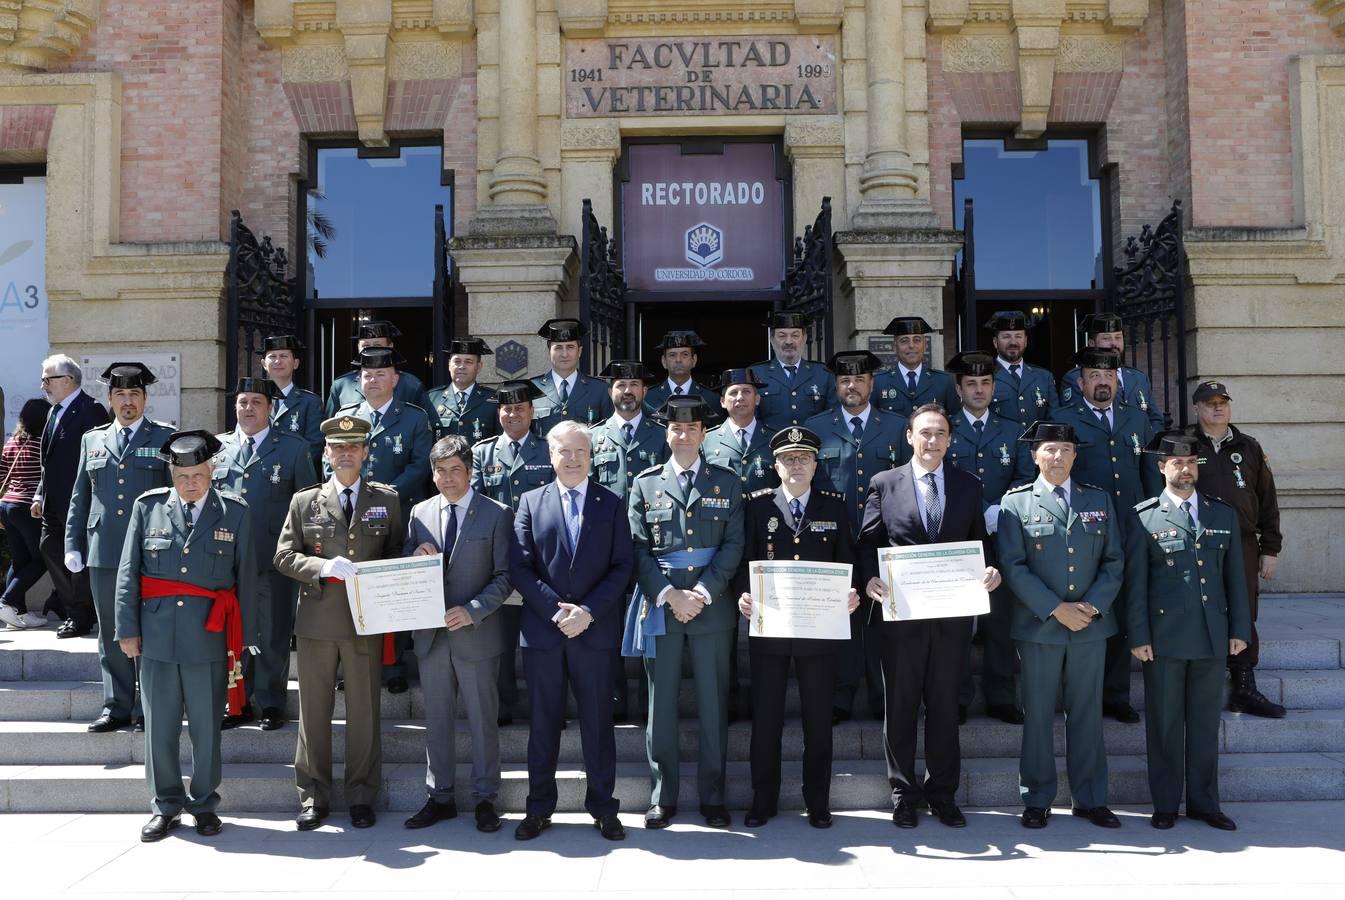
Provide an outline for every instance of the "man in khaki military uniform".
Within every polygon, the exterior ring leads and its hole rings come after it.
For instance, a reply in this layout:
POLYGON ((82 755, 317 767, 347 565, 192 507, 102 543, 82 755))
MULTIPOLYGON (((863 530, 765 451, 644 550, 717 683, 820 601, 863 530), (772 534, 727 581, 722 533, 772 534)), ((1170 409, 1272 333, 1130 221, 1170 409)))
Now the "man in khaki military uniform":
POLYGON ((333 474, 328 482, 293 495, 274 558, 276 570, 301 583, 295 626, 301 703, 295 769, 301 807, 296 826, 303 831, 316 829, 329 812, 332 775, 331 731, 338 667, 344 677, 347 713, 345 784, 353 827, 366 829, 376 822, 372 807, 381 782, 380 692, 383 634, 357 635, 349 610, 343 580, 354 575, 354 562, 400 557, 404 533, 398 493, 390 486, 361 479, 371 428, 370 422, 348 414, 324 420, 325 458, 333 474))

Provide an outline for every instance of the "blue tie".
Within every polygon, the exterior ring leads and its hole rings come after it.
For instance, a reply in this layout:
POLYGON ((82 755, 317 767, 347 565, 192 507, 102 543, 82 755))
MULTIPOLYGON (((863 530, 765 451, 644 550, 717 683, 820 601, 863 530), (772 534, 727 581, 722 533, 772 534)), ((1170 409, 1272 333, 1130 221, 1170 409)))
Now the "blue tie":
POLYGON ((796 375, 798 366, 794 365, 788 365, 784 367, 787 377, 788 382, 792 384, 796 375))
POLYGON ((803 512, 801 504, 798 498, 794 498, 791 502, 791 511, 794 521, 794 527, 797 529, 802 517, 803 512))
POLYGON ((456 510, 456 504, 450 504, 448 520, 444 532, 442 544, 443 552, 446 559, 450 556, 456 541, 458 530, 458 520, 456 510))
POLYGON ((915 372, 907 371, 907 381, 908 389, 913 396, 917 389, 917 381, 915 372))
POLYGON ((567 524, 572 552, 577 547, 580 527, 580 513, 577 502, 579 494, 578 490, 572 489, 566 493, 569 500, 568 520, 567 524))
POLYGON ((851 418, 850 422, 852 426, 852 434, 857 443, 862 440, 863 432, 863 420, 858 415, 851 418))

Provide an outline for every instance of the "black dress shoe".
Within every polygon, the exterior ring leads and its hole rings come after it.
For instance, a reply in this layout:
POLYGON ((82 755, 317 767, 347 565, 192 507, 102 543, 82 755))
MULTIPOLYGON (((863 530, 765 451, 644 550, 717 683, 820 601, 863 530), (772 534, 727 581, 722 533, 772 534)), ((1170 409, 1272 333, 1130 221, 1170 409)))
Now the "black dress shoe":
POLYGON ((329 814, 329 809, 314 806, 304 808, 295 819, 298 831, 309 831, 317 829, 329 814))
POLYGON ((266 707, 263 710, 260 720, 260 726, 262 730, 267 731, 277 730, 283 727, 286 721, 283 711, 279 708, 273 707, 266 707))
POLYGON ((1073 816, 1086 818, 1095 826, 1112 829, 1120 828, 1121 824, 1119 820, 1111 810, 1105 806, 1098 806, 1089 808, 1072 808, 1071 812, 1073 816))
POLYGON ((82 637, 90 633, 93 627, 91 623, 81 623, 69 618, 59 626, 56 633, 59 639, 82 637))
POLYGON ((240 713, 236 715, 226 715, 221 722, 221 730, 228 730, 255 721, 256 716, 250 705, 244 707, 240 713))
POLYGON ((1140 722, 1140 717, 1137 711, 1128 703, 1107 703, 1103 705, 1103 711, 1104 715, 1112 717, 1117 721, 1126 724, 1134 724, 1140 722))
POLYGON ((167 836, 170 830, 180 825, 180 814, 172 816, 154 815, 141 830, 141 842, 158 842, 167 836))
POLYGON ((1023 827, 1030 829, 1044 829, 1051 814, 1050 809, 1038 807, 1027 807, 1022 814, 1021 819, 1023 827))
POLYGON ((405 693, 409 688, 409 684, 406 678, 398 676, 389 679, 386 685, 387 691, 391 694, 398 694, 405 693))
POLYGON ((966 724, 968 715, 968 707, 963 704, 959 704, 958 709, 958 722, 959 726, 966 724))
POLYGON ((1176 820, 1176 814, 1155 812, 1151 817, 1151 826, 1156 829, 1161 830, 1167 830, 1174 827, 1176 820))
POLYGON ((145 729, 145 721, 143 716, 138 716, 133 720, 132 727, 132 733, 144 733, 145 729))
POLYGON ((345 688, 345 684, 344 679, 340 679, 336 682, 335 689, 340 692, 344 692, 345 688))
POLYGON ((545 817, 529 815, 525 815, 516 828, 514 835, 516 840, 525 841, 535 839, 545 830, 551 826, 551 817, 545 817))
POLYGON ((967 821, 964 815, 955 802, 950 801, 929 804, 931 809, 943 825, 953 828, 961 828, 966 827, 967 821))
POLYGON ((506 727, 513 724, 513 717, 512 713, 502 713, 497 716, 497 727, 506 727))
POLYGON ((646 813, 644 819, 646 828, 656 830, 668 827, 676 814, 676 806, 653 805, 646 813))
POLYGON ((832 722, 833 726, 851 720, 851 712, 837 707, 833 707, 832 714, 832 722))
POLYGON ((722 805, 702 805, 700 810, 707 826, 713 828, 726 828, 730 826, 731 822, 731 817, 727 809, 722 805))
POLYGON ((131 719, 114 717, 104 714, 99 716, 96 720, 87 726, 88 733, 105 733, 115 731, 131 724, 131 719))
POLYGON ((219 834, 222 828, 222 823, 219 817, 213 812, 205 812, 194 815, 196 833, 202 836, 211 837, 219 834))
POLYGON ((996 704, 987 706, 986 712, 989 717, 997 719, 1008 724, 1022 725, 1024 721, 1022 710, 1011 704, 996 704))
POLYGON ((484 833, 492 833, 498 831, 501 826, 501 820, 491 801, 483 800, 476 805, 474 812, 475 821, 477 830, 484 833))
POLYGON ((364 804, 357 804, 350 807, 350 813, 351 823, 354 828, 362 829, 372 827, 376 822, 376 816, 370 805, 364 804))
POLYGON ((808 822, 811 827, 819 829, 826 829, 831 827, 833 821, 832 814, 827 810, 808 810, 807 815, 808 822))
POLYGON ((915 828, 918 824, 918 818, 922 805, 910 800, 902 799, 898 803, 893 812, 892 819, 895 826, 901 828, 915 828))
POLYGON ((594 827, 598 829, 603 838, 612 841, 624 840, 626 836, 625 830, 617 815, 611 814, 594 820, 594 827))
POLYGON ((1220 812, 1193 812, 1188 809, 1187 817, 1194 820, 1201 821, 1217 829, 1227 831, 1236 831, 1237 827, 1235 822, 1229 817, 1220 812))
POLYGON ((404 827, 410 829, 419 829, 428 827, 440 821, 455 818, 458 813, 455 803, 441 803, 429 798, 425 804, 416 814, 404 821, 404 827))
POLYGON ((748 828, 756 828, 765 826, 769 821, 773 814, 763 810, 753 808, 748 811, 744 819, 744 826, 748 828))

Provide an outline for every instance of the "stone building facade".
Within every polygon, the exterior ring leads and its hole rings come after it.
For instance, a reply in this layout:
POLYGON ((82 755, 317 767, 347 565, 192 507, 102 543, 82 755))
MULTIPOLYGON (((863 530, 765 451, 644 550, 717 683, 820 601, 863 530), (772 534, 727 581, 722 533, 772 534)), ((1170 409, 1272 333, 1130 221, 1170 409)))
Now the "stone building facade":
POLYGON ((867 346, 893 314, 921 315, 942 329, 948 354, 976 330, 960 320, 954 278, 962 245, 959 180, 970 176, 969 139, 1000 141, 1006 153, 1048 147, 1056 137, 1084 142, 1099 195, 1102 264, 1121 263, 1123 240, 1159 220, 1180 199, 1185 243, 1186 380, 1220 378, 1234 394, 1236 416, 1272 453, 1288 538, 1277 589, 1345 590, 1345 567, 1329 551, 1345 542, 1345 405, 1338 390, 1345 360, 1345 3, 1338 0, 399 0, 16 0, 0 8, 0 167, 46 175, 45 280, 50 347, 70 353, 179 353, 182 421, 219 426, 226 406, 226 272, 231 211, 303 262, 310 235, 302 200, 314 183, 314 147, 347 146, 376 153, 419 141, 441 148, 461 330, 525 350, 533 375, 546 365, 536 323, 578 309, 582 201, 618 233, 621 173, 634 143, 763 139, 779 149, 787 194, 781 239, 800 233, 829 196, 836 243, 831 327, 836 347, 867 346), (714 110, 709 49, 727 40, 740 48, 739 73, 754 98, 714 110), (767 69, 772 51, 821 54, 829 63, 762 74, 743 61, 755 41, 767 69), (589 50, 608 63, 600 86, 576 60, 589 50), (622 67, 641 46, 652 65, 622 67), (798 101, 806 83, 818 96, 798 101))

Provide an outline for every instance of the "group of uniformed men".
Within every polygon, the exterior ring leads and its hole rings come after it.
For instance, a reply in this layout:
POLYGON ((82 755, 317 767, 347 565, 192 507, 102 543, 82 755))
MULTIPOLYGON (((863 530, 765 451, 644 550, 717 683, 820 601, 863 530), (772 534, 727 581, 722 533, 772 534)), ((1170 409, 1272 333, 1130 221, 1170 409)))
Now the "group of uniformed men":
MULTIPOLYGON (((890 322, 897 362, 888 369, 869 351, 842 351, 825 363, 802 358, 809 321, 799 313, 773 312, 768 323, 772 360, 723 372, 713 389, 692 380, 702 342, 693 331, 670 331, 659 345, 665 378, 635 360, 612 361, 597 378, 579 373, 583 324, 556 318, 542 326, 552 366, 542 376, 488 387, 477 382, 491 348, 477 337, 451 342, 448 384, 429 391, 401 366, 390 322, 360 324, 354 371, 333 383, 326 405, 293 381, 305 348, 292 334, 268 337, 259 353, 267 377, 242 377, 234 387, 237 428, 225 434, 179 431, 143 418, 148 368, 132 362, 105 371, 115 421, 86 435, 66 529, 66 567, 90 570, 107 700, 94 732, 143 723, 154 815, 142 838, 161 839, 187 809, 202 835, 218 832, 219 731, 258 718, 264 730, 284 727, 291 638, 298 640, 301 721, 296 763, 303 830, 320 826, 329 802, 334 688, 344 683, 347 714, 346 792, 355 826, 371 825, 379 777, 378 690, 406 691, 405 641, 355 634, 341 584, 356 561, 410 554, 407 524, 418 501, 456 495, 430 466, 470 443, 470 489, 510 513, 559 476, 548 433, 565 420, 586 426, 591 481, 625 505, 634 552, 622 654, 642 661, 639 702, 626 698, 627 672, 612 656, 613 720, 646 715, 651 797, 646 827, 663 828, 676 816, 679 790, 678 687, 688 654, 700 727, 697 791, 706 823, 724 828, 727 725, 739 703, 735 648, 740 618, 752 610, 748 560, 785 558, 847 562, 899 538, 872 480, 895 468, 920 476, 909 505, 921 521, 918 542, 935 541, 953 518, 954 486, 943 499, 944 463, 978 479, 971 535, 985 541, 990 613, 978 620, 985 651, 981 682, 988 715, 1024 727, 1020 773, 1027 827, 1044 827, 1057 790, 1051 724, 1063 689, 1073 811, 1106 828, 1120 825, 1108 809, 1102 716, 1138 723, 1130 698, 1131 656, 1143 661, 1154 827, 1172 827, 1186 781, 1187 814, 1224 829, 1235 826, 1218 808, 1216 735, 1226 667, 1233 677, 1228 709, 1265 716, 1285 715, 1255 688, 1257 576, 1272 577, 1280 542, 1273 476, 1259 444, 1230 425, 1230 395, 1220 382, 1201 382, 1193 396, 1199 424, 1188 432, 1166 431, 1147 376, 1122 364, 1123 324, 1115 315, 1090 316, 1076 368, 1059 380, 1023 359, 1033 318, 1020 312, 997 313, 987 324, 995 352, 963 351, 942 372, 928 365, 931 326, 916 316, 890 322), (183 792, 176 748, 184 710, 193 747, 193 781, 183 792)), ((849 642, 750 639, 753 799, 745 824, 759 828, 777 812, 785 683, 792 658, 802 700, 805 800, 811 825, 828 827, 832 726, 855 715, 861 683, 872 715, 885 712, 896 825, 913 828, 922 806, 952 827, 966 824, 950 797, 934 795, 947 760, 932 760, 924 797, 899 744, 914 746, 914 725, 890 722, 894 645, 873 606, 886 595, 856 568, 849 642)), ((973 696, 970 627, 930 657, 939 700, 923 687, 929 711, 964 722, 973 696)), ((511 722, 518 698, 514 659, 524 606, 496 600, 447 628, 477 627, 482 613, 499 618, 496 726, 511 722)), ((448 818, 453 787, 440 784, 409 828, 448 818)), ((535 837, 550 821, 531 800, 519 838, 535 837)), ((594 818, 604 837, 620 837, 609 797, 594 818)), ((457 519, 444 545, 439 532, 416 552, 452 551, 457 519)), ((499 826, 486 790, 477 827, 499 826)))

